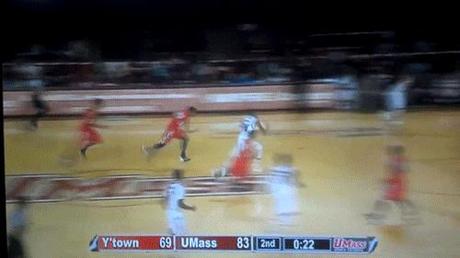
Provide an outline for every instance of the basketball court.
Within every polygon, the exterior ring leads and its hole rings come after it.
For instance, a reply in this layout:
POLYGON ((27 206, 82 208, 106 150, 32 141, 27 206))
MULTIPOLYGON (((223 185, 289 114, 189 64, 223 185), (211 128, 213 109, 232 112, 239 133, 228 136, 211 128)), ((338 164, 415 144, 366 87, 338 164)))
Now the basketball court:
MULTIPOLYGON (((269 126, 268 135, 259 134, 258 139, 264 146, 263 167, 268 168, 273 164, 271 158, 276 153, 292 153, 295 166, 300 170, 300 179, 307 187, 299 189, 301 213, 293 227, 281 228, 275 225, 270 195, 259 192, 255 193, 220 195, 207 194, 188 197, 185 202, 197 206, 196 212, 185 211, 188 230, 193 235, 272 235, 341 236, 376 236, 380 242, 372 257, 459 257, 460 239, 460 111, 414 111, 406 114, 403 132, 399 137, 385 136, 379 115, 338 112, 322 112, 307 114, 273 112, 260 114, 260 118, 269 126), (381 192, 381 180, 384 176, 385 145, 399 142, 405 146, 410 168, 409 198, 419 207, 422 221, 419 225, 401 225, 397 208, 391 215, 387 226, 368 225, 362 214, 369 212, 381 192)), ((192 118, 190 127, 198 131, 190 134, 189 155, 192 160, 186 164, 179 161, 179 143, 174 141, 147 161, 141 150, 141 144, 152 144, 158 140, 169 118, 140 116, 126 117, 104 117, 100 123, 109 127, 99 130, 104 139, 104 143, 88 150, 86 160, 79 159, 76 132, 79 121, 72 119, 43 120, 39 122, 40 128, 36 131, 28 130, 26 120, 4 120, 6 189, 12 189, 7 179, 27 174, 81 178, 89 182, 98 178, 133 175, 152 178, 169 176, 171 168, 183 168, 187 177, 211 177, 211 171, 224 162, 236 141, 239 122, 243 115, 200 115, 192 118), (62 162, 62 157, 72 162, 62 162)), ((60 201, 32 203, 29 208, 30 228, 26 235, 26 249, 34 257, 272 257, 274 254, 228 253, 157 253, 151 254, 93 253, 88 250, 89 241, 96 234, 120 233, 133 234, 167 234, 166 217, 158 198, 140 198, 97 200, 86 200, 83 193, 76 198, 60 201)), ((11 212, 15 204, 7 203, 7 213, 11 212)), ((299 253, 286 256, 299 257, 299 253)))

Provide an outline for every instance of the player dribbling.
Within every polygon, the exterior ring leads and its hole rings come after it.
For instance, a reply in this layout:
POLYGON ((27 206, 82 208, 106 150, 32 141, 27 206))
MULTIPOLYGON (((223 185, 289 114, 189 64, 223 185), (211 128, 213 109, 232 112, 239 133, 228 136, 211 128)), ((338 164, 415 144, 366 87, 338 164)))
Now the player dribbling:
POLYGON ((248 161, 250 165, 250 171, 259 172, 263 172, 260 164, 262 157, 263 151, 263 147, 260 143, 255 140, 257 130, 261 130, 265 135, 266 131, 266 127, 257 116, 256 114, 252 113, 246 116, 240 123, 240 131, 238 136, 236 145, 233 148, 230 154, 230 158, 223 164, 219 170, 213 172, 214 176, 226 176, 232 174, 227 170, 234 165, 235 160, 242 159, 242 155, 241 154, 244 150, 248 151, 248 147, 251 151, 251 161, 248 161))
POLYGON ((241 150, 243 150, 248 139, 252 139, 251 143, 253 146, 255 153, 254 157, 258 160, 262 159, 263 150, 263 146, 258 142, 254 140, 258 130, 262 131, 262 133, 266 134, 266 127, 255 113, 250 113, 241 121, 240 126, 240 132, 238 136, 237 143, 232 153, 233 155, 237 155, 241 150))
POLYGON ((165 191, 165 196, 163 204, 166 205, 166 214, 168 223, 168 227, 171 234, 176 235, 180 235, 186 233, 186 227, 185 218, 183 213, 181 209, 190 210, 194 211, 197 209, 193 206, 185 205, 184 200, 186 192, 185 188, 182 183, 183 174, 182 170, 174 169, 172 174, 174 181, 170 183, 167 187, 165 191))
POLYGON ((240 132, 237 141, 230 154, 230 158, 218 169, 211 172, 214 177, 224 177, 231 176, 236 179, 244 178, 252 172, 263 172, 260 164, 263 152, 263 147, 259 142, 255 141, 256 131, 259 130, 266 134, 266 127, 257 116, 255 113, 251 113, 242 120, 240 124, 240 132))

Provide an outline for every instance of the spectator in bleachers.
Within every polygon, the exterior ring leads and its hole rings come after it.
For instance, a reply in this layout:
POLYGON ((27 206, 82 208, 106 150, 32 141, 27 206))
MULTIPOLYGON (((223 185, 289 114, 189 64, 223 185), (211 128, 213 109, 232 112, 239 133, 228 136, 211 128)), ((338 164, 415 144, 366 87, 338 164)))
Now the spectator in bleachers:
POLYGON ((19 76, 23 78, 22 85, 19 85, 19 87, 24 87, 29 89, 33 89, 40 90, 44 87, 43 76, 43 70, 40 66, 28 63, 24 63, 18 67, 20 73, 19 76))
POLYGON ((17 84, 17 78, 15 66, 3 66, 2 73, 3 90, 4 89, 14 89, 16 84, 17 84))
POLYGON ((358 83, 356 75, 351 72, 342 75, 338 78, 337 83, 337 96, 339 108, 346 109, 351 109, 355 108, 356 103, 358 95, 358 83))
POLYGON ((130 72, 130 66, 128 62, 105 62, 103 67, 104 74, 106 79, 108 79, 108 82, 113 83, 118 83, 124 79, 125 78, 129 76, 130 72))
POLYGON ((232 79, 231 83, 238 84, 246 84, 253 83, 257 80, 255 80, 255 76, 253 72, 244 72, 237 74, 233 80, 232 79))
POLYGON ((155 62, 152 66, 152 70, 153 82, 160 83, 165 83, 169 79, 170 75, 168 68, 169 67, 165 64, 160 62, 155 62))
POLYGON ((196 77, 198 82, 201 83, 209 83, 214 82, 217 78, 217 70, 213 67, 204 62, 199 62, 201 63, 196 64, 193 69, 193 73, 196 77))

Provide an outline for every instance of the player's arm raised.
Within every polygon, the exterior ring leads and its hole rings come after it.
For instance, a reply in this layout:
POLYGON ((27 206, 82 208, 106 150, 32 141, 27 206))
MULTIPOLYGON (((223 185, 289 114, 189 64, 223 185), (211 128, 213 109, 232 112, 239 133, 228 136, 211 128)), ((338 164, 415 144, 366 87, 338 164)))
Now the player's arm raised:
POLYGON ((262 133, 266 134, 267 130, 265 125, 259 118, 257 121, 257 125, 260 129, 262 132, 262 133))
POLYGON ((178 206, 183 209, 188 210, 190 210, 195 211, 196 209, 196 207, 194 206, 188 205, 184 203, 184 199, 180 199, 179 201, 178 199, 178 206))

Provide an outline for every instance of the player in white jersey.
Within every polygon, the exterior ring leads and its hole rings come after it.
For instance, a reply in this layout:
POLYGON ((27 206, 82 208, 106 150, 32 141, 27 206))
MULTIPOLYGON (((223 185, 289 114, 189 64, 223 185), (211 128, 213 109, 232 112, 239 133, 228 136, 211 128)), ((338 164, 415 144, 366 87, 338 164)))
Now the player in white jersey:
POLYGON ((409 86, 413 83, 413 79, 408 76, 403 76, 394 84, 390 86, 385 93, 385 105, 384 120, 387 130, 394 130, 402 127, 404 122, 403 116, 407 107, 407 99, 408 90, 409 86))
POLYGON ((266 127, 254 113, 250 113, 240 122, 240 133, 239 133, 236 145, 233 148, 230 154, 230 159, 225 162, 219 169, 213 170, 212 174, 217 177, 227 176, 231 174, 229 170, 235 160, 239 158, 244 151, 250 148, 251 155, 254 158, 251 160, 250 171, 259 172, 263 172, 259 161, 262 159, 263 147, 260 143, 254 140, 257 130, 260 130, 264 133, 266 133, 266 127))
MULTIPOLYGON (((259 130, 266 134, 266 127, 258 117, 256 114, 252 113, 246 116, 241 122, 240 127, 240 132, 238 136, 237 143, 232 152, 232 157, 236 156, 244 149, 248 139, 252 139, 251 142, 255 160, 259 163, 262 158, 263 150, 263 146, 259 142, 255 141, 256 132, 259 130)), ((258 169, 253 169, 256 170, 258 169)))
POLYGON ((183 177, 183 171, 177 169, 173 171, 173 178, 176 178, 172 183, 168 185, 165 192, 165 196, 164 203, 166 206, 166 212, 168 224, 169 229, 171 234, 178 235, 184 234, 186 231, 185 219, 182 210, 183 209, 195 211, 197 209, 193 206, 185 205, 184 200, 186 191, 181 181, 183 177))
POLYGON ((296 216, 299 212, 297 197, 297 187, 304 187, 304 185, 298 181, 298 175, 296 170, 292 165, 292 156, 285 154, 275 154, 274 160, 276 165, 270 169, 270 183, 269 181, 270 191, 272 193, 274 204, 274 208, 279 224, 284 225, 292 225, 296 216))

